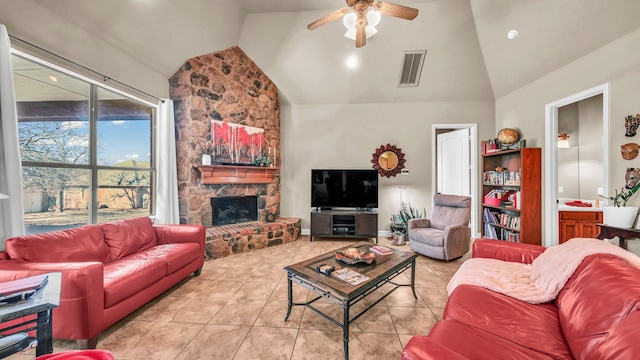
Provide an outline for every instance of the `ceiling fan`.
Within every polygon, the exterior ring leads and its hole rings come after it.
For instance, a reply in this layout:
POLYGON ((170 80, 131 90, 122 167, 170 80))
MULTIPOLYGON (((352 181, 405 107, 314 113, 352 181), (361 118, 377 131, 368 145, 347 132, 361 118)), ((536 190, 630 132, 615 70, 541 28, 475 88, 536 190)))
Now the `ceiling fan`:
POLYGON ((368 19, 366 14, 370 11, 377 11, 381 14, 388 15, 399 18, 408 20, 412 20, 419 14, 417 9, 383 1, 367 0, 346 0, 348 7, 344 7, 310 23, 307 27, 309 30, 313 30, 321 26, 337 19, 347 14, 352 11, 356 15, 355 28, 355 37, 356 47, 359 48, 366 44, 368 19))

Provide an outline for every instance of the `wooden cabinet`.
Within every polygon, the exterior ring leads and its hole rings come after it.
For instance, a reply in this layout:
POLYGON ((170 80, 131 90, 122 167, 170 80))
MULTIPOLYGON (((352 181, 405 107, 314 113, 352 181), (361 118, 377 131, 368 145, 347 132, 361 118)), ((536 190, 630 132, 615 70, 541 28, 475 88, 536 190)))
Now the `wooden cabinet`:
POLYGON ((587 238, 596 238, 599 232, 598 224, 603 224, 603 213, 598 211, 559 211, 559 243, 563 243, 572 238, 580 237, 587 238))
POLYGON ((377 243, 378 221, 378 214, 374 212, 364 211, 350 211, 328 210, 315 210, 311 212, 311 233, 310 240, 313 241, 313 236, 322 237, 359 238, 375 238, 377 243))
POLYGON ((542 228, 541 192, 542 188, 541 180, 541 148, 524 148, 515 150, 505 150, 482 155, 483 184, 482 189, 483 199, 480 211, 483 237, 539 245, 541 244, 542 228), (490 198, 491 194, 502 194, 502 198, 490 198))

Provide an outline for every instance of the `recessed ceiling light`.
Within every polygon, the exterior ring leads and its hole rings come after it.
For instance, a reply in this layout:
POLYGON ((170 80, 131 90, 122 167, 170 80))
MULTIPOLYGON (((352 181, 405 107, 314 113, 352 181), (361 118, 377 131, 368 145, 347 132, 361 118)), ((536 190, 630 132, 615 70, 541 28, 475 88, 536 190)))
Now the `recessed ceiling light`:
POLYGON ((347 57, 346 61, 346 65, 349 69, 353 69, 357 68, 359 64, 359 60, 357 56, 355 55, 351 55, 347 57))
POLYGON ((510 40, 512 40, 518 37, 518 31, 516 30, 509 30, 507 34, 507 38, 510 40))
POLYGON ((49 80, 51 80, 53 82, 57 82, 58 80, 55 76, 51 75, 50 77, 49 75, 49 80))

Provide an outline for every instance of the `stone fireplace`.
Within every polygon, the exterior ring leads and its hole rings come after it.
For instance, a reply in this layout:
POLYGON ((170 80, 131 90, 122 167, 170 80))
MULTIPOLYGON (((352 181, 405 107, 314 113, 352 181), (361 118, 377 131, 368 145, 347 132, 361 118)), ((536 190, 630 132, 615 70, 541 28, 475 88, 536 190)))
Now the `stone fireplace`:
MULTIPOLYGON (((176 126, 177 167, 180 221, 189 224, 201 224, 207 227, 206 258, 215 258, 262 247, 296 240, 300 232, 300 219, 280 219, 280 176, 279 172, 280 148, 280 105, 276 86, 262 71, 239 47, 235 46, 225 50, 188 59, 170 79, 170 96, 174 103, 176 126), (218 164, 202 165, 203 154, 213 154, 211 126, 213 120, 222 121, 264 129, 264 148, 274 149, 276 162, 267 177, 257 166, 233 167, 218 164), (231 215, 232 210, 226 207, 221 209, 212 204, 213 199, 255 197, 256 210, 252 217, 258 220, 232 224, 214 223, 213 219, 221 214, 231 215)), ((237 214, 241 219, 245 216, 237 214)))

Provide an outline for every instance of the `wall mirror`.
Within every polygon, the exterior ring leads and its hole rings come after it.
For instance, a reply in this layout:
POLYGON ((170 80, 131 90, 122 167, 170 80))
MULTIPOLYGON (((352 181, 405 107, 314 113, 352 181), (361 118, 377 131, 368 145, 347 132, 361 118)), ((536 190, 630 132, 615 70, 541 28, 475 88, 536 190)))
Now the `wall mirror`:
POLYGON ((385 176, 388 178, 392 176, 396 176, 404 167, 405 160, 402 151, 394 145, 386 144, 388 145, 381 145, 375 152, 371 161, 373 165, 372 167, 378 171, 381 176, 385 176))
POLYGON ((590 200, 600 199, 598 193, 603 193, 604 189, 603 152, 603 143, 600 137, 596 136, 602 127, 603 98, 602 93, 558 108, 557 124, 559 133, 566 133, 568 138, 565 146, 557 145, 557 162, 558 198, 564 198, 590 200))

